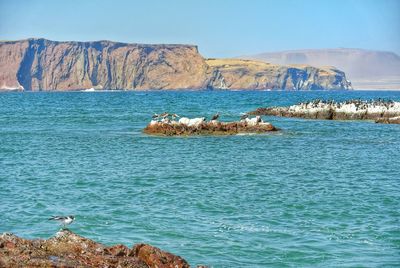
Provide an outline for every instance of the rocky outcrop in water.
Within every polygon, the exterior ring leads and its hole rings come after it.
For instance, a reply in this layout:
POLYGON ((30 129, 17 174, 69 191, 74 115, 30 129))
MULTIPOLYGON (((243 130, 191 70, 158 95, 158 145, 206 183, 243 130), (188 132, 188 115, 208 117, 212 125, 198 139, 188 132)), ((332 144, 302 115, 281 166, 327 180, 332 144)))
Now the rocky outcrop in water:
POLYGON ((283 66, 248 60, 224 59, 204 59, 199 53, 196 45, 156 45, 130 44, 107 41, 87 42, 60 42, 43 39, 29 39, 18 41, 6 41, 0 42, 0 90, 24 90, 28 91, 51 90, 112 89, 135 90, 160 89, 277 89, 300 90, 327 89, 351 89, 351 83, 347 81, 344 73, 334 68, 316 68, 309 66, 283 66))
POLYGON ((186 268, 190 267, 188 263, 180 257, 146 244, 137 244, 131 249, 123 245, 117 245, 108 247, 91 240, 78 235, 68 230, 62 230, 53 237, 46 240, 37 239, 31 240, 20 238, 12 234, 3 233, 0 237, 0 267, 111 267, 150 268, 186 268))
POLYGON ((379 100, 375 101, 370 101, 352 100, 339 103, 334 101, 330 101, 314 100, 314 101, 302 103, 286 107, 273 107, 259 108, 256 110, 249 113, 255 115, 269 115, 287 117, 294 117, 310 119, 342 120, 374 120, 380 123, 395 123, 399 121, 395 118, 400 116, 400 102, 379 100))
POLYGON ((169 136, 182 136, 205 135, 230 135, 256 133, 264 133, 279 130, 268 122, 264 122, 260 119, 256 121, 256 118, 232 122, 222 122, 214 120, 210 121, 206 121, 199 118, 189 120, 195 120, 194 123, 186 123, 175 121, 163 122, 151 121, 142 132, 152 135, 169 136))

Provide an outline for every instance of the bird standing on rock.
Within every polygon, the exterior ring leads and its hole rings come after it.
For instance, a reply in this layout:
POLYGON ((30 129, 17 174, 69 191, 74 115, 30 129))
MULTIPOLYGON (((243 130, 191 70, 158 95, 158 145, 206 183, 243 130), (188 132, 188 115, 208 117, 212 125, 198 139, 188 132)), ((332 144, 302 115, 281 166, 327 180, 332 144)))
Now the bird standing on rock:
POLYGON ((57 221, 63 225, 63 228, 65 228, 65 226, 71 224, 75 219, 75 217, 71 215, 69 216, 53 216, 47 220, 53 220, 57 221))
POLYGON ((245 114, 241 116, 240 119, 241 120, 246 120, 244 119, 248 118, 248 114, 245 114))
POLYGON ((160 113, 160 117, 165 118, 169 116, 169 113, 165 112, 161 114, 160 113))
POLYGON ((216 120, 219 118, 219 113, 217 113, 213 115, 211 119, 211 121, 216 120))

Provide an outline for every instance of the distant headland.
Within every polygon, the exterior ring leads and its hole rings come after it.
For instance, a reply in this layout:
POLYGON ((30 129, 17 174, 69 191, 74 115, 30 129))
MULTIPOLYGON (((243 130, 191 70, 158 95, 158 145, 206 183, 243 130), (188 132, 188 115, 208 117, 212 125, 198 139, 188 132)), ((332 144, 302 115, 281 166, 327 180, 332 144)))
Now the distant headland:
POLYGON ((0 41, 0 91, 16 90, 21 91, 68 91, 89 89, 98 90, 106 89, 111 90, 177 90, 181 89, 240 90, 345 90, 352 89, 351 84, 346 78, 345 73, 333 67, 314 67, 307 65, 281 65, 252 60, 232 59, 208 59, 201 57, 196 45, 163 45, 131 44, 107 41, 83 42, 59 42, 40 38, 14 41, 0 41))
POLYGON ((385 89, 387 90, 400 89, 400 56, 393 52, 350 48, 339 48, 335 49, 309 49, 274 52, 270 52, 247 56, 239 57, 245 59, 258 60, 278 64, 305 64, 317 67, 322 66, 334 66, 345 72, 348 79, 352 81, 352 85, 354 89, 385 89))

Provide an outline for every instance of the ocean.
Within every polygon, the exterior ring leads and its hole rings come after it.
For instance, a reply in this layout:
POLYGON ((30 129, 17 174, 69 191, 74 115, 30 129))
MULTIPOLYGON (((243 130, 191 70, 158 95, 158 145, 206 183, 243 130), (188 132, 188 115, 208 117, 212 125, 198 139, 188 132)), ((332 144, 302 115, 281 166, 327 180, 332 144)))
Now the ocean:
POLYGON ((400 267, 400 126, 379 124, 366 121, 329 121, 263 117, 282 131, 263 135, 180 137, 158 137, 143 135, 142 130, 151 119, 153 113, 171 112, 188 117, 209 117, 219 111, 221 121, 238 120, 241 114, 264 106, 287 105, 317 98, 343 100, 355 98, 368 99, 384 98, 400 101, 400 91, 334 91, 330 92, 240 91, 151 91, 139 92, 1 93, 0 101, 0 232, 11 232, 26 238, 49 238, 60 229, 54 222, 46 220, 52 215, 76 215, 76 220, 69 228, 76 233, 108 245, 122 243, 130 247, 135 243, 144 242, 181 256, 192 265, 203 264, 213 267, 400 267))

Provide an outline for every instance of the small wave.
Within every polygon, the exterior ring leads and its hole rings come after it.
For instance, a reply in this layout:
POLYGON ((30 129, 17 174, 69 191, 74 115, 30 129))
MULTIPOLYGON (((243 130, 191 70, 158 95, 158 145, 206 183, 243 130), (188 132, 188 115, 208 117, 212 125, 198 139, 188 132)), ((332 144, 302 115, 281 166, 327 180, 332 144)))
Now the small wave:
POLYGON ((236 134, 236 136, 253 136, 258 134, 256 133, 240 133, 236 134))
POLYGON ((223 223, 218 225, 218 232, 222 232, 221 233, 229 231, 236 231, 242 233, 277 233, 289 235, 295 234, 287 229, 276 228, 272 228, 268 226, 263 225, 255 226, 257 225, 237 224, 227 224, 223 223))

